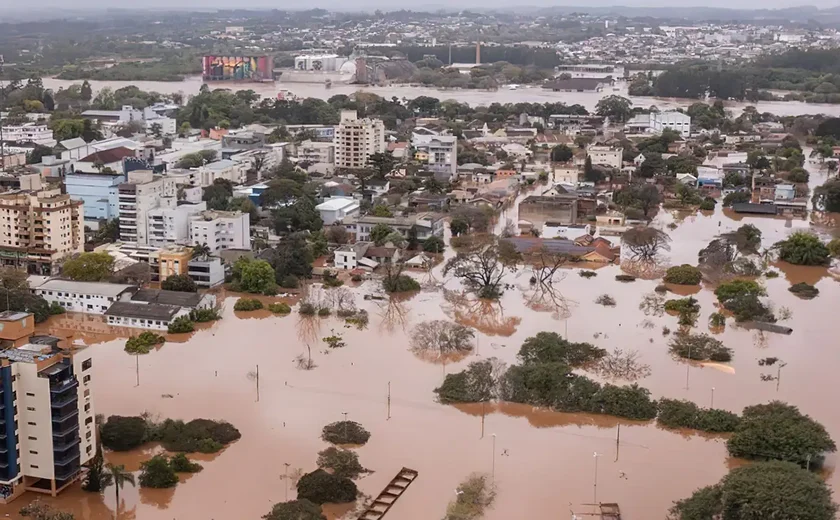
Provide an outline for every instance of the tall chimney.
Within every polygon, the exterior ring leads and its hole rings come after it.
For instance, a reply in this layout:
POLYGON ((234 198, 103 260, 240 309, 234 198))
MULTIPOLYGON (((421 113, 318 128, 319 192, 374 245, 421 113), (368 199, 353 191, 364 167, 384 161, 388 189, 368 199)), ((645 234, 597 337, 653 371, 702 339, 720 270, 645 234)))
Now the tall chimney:
POLYGON ((480 41, 477 41, 476 48, 476 64, 479 65, 481 64, 481 59, 480 55, 481 43, 480 41))

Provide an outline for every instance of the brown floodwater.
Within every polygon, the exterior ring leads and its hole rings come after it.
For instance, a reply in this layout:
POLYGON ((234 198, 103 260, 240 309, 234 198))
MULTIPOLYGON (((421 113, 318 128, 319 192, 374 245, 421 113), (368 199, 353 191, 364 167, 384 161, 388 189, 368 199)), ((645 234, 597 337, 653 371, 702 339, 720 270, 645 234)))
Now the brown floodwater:
MULTIPOLYGON (((205 470, 187 477, 172 490, 123 489, 122 517, 148 520, 257 518, 294 493, 293 480, 283 475, 314 470, 318 451, 328 446, 319 438, 323 425, 347 417, 363 424, 373 435, 367 445, 355 448, 363 465, 375 472, 357 481, 361 492, 375 496, 404 465, 420 475, 393 507, 388 518, 414 520, 441 517, 458 484, 474 471, 492 473, 499 493, 487 519, 568 517, 570 509, 587 512, 580 504, 595 501, 618 502, 627 519, 662 518, 672 502, 720 479, 736 463, 727 456, 725 437, 661 429, 654 424, 586 414, 563 414, 519 404, 448 406, 437 403, 433 391, 447 374, 463 369, 470 361, 494 357, 513 364, 522 341, 540 331, 555 331, 574 341, 588 341, 607 349, 637 350, 652 374, 638 381, 656 397, 680 398, 739 412, 746 406, 775 399, 791 402, 824 424, 835 439, 840 439, 840 418, 829 387, 840 367, 840 351, 829 338, 837 337, 836 314, 830 302, 840 301, 840 286, 827 269, 774 264, 783 276, 763 281, 775 309, 790 308, 792 336, 746 330, 729 321, 715 336, 735 351, 731 364, 687 364, 671 358, 662 328, 678 329, 676 316, 645 314, 638 305, 661 281, 616 282, 617 264, 600 268, 594 278, 579 277, 576 269, 564 269, 553 295, 535 294, 523 272, 508 275, 509 288, 499 302, 480 302, 464 293, 457 280, 443 278, 441 265, 433 273, 445 290, 428 290, 391 302, 364 300, 363 295, 379 292, 377 281, 367 281, 352 289, 358 306, 369 311, 370 324, 364 331, 347 325, 340 319, 233 312, 234 297, 222 299, 222 319, 138 358, 122 351, 128 329, 114 330, 97 318, 81 315, 57 316, 41 327, 91 344, 97 413, 131 415, 146 412, 161 418, 192 419, 198 417, 228 420, 240 429, 243 438, 212 457, 198 457, 205 470), (461 361, 442 364, 419 359, 411 350, 407 333, 417 322, 446 318, 476 328, 476 350, 461 361), (787 290, 792 282, 815 282, 821 293, 814 300, 801 300, 787 290), (780 381, 761 381, 762 374, 776 376, 778 366, 760 367, 757 360, 771 355, 785 362, 780 381), (330 351, 322 339, 334 332, 341 333, 348 346, 330 351), (616 307, 603 307, 593 302, 601 293, 613 296, 616 307), (315 369, 301 370, 296 358, 311 354, 315 369), (136 362, 139 366, 140 386, 136 386, 136 362)), ((663 210, 654 223, 664 229, 678 220, 668 258, 670 264, 696 263, 697 253, 714 236, 749 222, 761 228, 765 247, 795 230, 811 228, 829 238, 831 230, 802 219, 737 218, 719 209, 711 214, 676 215, 663 210)), ((115 506, 113 487, 101 495, 88 494, 75 487, 50 502, 85 519, 112 519, 115 506)), ((717 310, 711 285, 688 291, 702 305, 696 331, 708 331, 708 316, 717 310)), ((132 453, 107 453, 107 459, 133 471, 161 448, 149 445, 132 453)), ((833 489, 840 485, 831 454, 824 474, 833 489)), ((28 494, 0 511, 11 516, 34 495, 28 494)), ((351 506, 328 506, 330 517, 347 513, 351 506)))

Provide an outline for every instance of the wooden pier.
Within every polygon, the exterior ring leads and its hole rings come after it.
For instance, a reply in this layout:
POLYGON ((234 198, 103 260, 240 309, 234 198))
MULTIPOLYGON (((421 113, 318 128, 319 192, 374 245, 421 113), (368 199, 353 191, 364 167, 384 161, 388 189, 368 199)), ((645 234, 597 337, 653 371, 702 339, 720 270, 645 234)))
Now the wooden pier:
POLYGON ((383 518, 397 500, 406 490, 418 475, 417 471, 403 467, 398 473, 373 501, 370 505, 358 518, 358 520, 378 520, 383 518))

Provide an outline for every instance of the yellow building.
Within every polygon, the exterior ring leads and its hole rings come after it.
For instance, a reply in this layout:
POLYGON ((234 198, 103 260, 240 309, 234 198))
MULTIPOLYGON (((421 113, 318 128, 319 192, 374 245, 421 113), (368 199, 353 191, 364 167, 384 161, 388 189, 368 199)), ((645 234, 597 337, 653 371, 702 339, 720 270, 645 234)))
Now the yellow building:
POLYGON ((192 248, 176 246, 161 250, 158 254, 159 266, 159 281, 163 281, 168 277, 174 275, 187 275, 189 268, 188 264, 192 256, 192 248))
POLYGON ((83 251, 84 243, 83 220, 83 202, 71 199, 69 195, 61 193, 60 189, 46 189, 42 190, 29 190, 0 194, 0 261, 3 265, 24 268, 30 273, 51 274, 54 265, 63 258, 83 251))

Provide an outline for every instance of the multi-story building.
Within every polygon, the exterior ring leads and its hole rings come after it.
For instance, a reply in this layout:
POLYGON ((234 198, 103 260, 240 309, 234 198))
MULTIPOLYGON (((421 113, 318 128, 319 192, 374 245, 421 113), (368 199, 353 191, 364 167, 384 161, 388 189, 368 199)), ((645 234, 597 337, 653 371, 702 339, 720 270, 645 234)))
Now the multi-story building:
POLYGON ((400 216, 394 217, 377 217, 369 215, 361 216, 350 216, 344 219, 344 224, 348 232, 353 234, 357 241, 370 241, 370 233, 377 224, 384 224, 401 233, 406 238, 413 227, 419 240, 424 240, 432 236, 443 237, 444 219, 442 215, 434 213, 420 213, 405 217, 400 216))
POLYGON ((152 209, 147 212, 148 245, 162 247, 169 245, 184 244, 189 240, 190 218, 194 215, 206 210, 206 202, 192 204, 186 203, 171 207, 164 207, 152 209))
POLYGON ((85 349, 67 348, 58 337, 34 335, 34 316, 29 313, 6 311, 0 314, 0 340, 7 347, 0 351, 0 401, 3 405, 0 416, 0 503, 8 503, 26 490, 55 495, 76 481, 81 475, 81 467, 95 456, 97 448, 92 391, 92 357, 85 349))
POLYGON ((416 133, 412 137, 412 145, 419 154, 425 158, 429 169, 438 172, 448 172, 451 180, 457 175, 457 137, 449 135, 428 135, 416 133))
POLYGON ((331 142, 323 142, 307 140, 302 142, 298 148, 298 160, 314 163, 334 165, 335 161, 335 143, 331 142))
POLYGON ((2 128, 2 138, 4 141, 19 142, 30 142, 36 144, 47 146, 56 146, 56 141, 54 138, 53 131, 45 124, 31 122, 20 125, 4 125, 2 128))
POLYGON ((65 174, 65 185, 67 193, 71 198, 84 201, 84 223, 94 229, 98 229, 98 221, 119 218, 119 199, 118 188, 121 183, 125 182, 126 178, 122 173, 89 173, 70 171, 65 174))
POLYGON ((55 264, 64 257, 83 251, 84 243, 83 224, 84 204, 57 189, 16 191, 0 194, 0 260, 1 264, 25 268, 29 273, 50 274, 55 264))
POLYGON ((605 165, 617 169, 621 169, 623 158, 623 148, 615 148, 607 146, 590 145, 587 151, 588 157, 590 158, 593 165, 605 165))
POLYGON ((74 312, 96 314, 104 314, 115 301, 128 301, 136 290, 137 286, 96 282, 81 282, 66 280, 51 279, 31 289, 33 293, 43 298, 50 303, 56 303, 69 312, 74 312))
POLYGON ((334 141, 335 145, 335 162, 337 168, 367 168, 370 156, 376 153, 382 153, 386 151, 384 123, 380 120, 364 118, 359 120, 356 110, 341 110, 341 123, 336 128, 334 141))
POLYGON ((189 240, 192 245, 206 244, 212 253, 216 254, 229 249, 241 249, 250 250, 250 223, 249 214, 238 211, 230 212, 209 210, 190 217, 189 240))
POLYGON ((650 113, 651 131, 654 133, 659 134, 666 128, 680 133, 682 137, 686 138, 690 136, 691 130, 691 117, 686 114, 676 111, 666 111, 664 112, 654 112, 650 113))
POLYGON ((176 197, 177 193, 176 180, 170 177, 155 175, 149 170, 136 170, 128 173, 127 182, 120 184, 118 188, 119 201, 120 237, 123 241, 145 245, 149 244, 150 231, 148 213, 158 208, 175 208, 177 204, 176 197))

